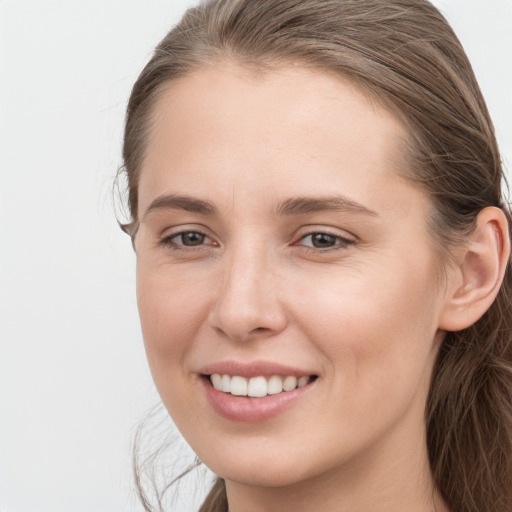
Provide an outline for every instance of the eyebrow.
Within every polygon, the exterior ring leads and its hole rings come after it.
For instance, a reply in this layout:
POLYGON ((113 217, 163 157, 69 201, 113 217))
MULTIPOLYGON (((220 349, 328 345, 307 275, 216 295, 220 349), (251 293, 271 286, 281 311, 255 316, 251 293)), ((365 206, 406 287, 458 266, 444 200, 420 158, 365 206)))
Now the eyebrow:
MULTIPOLYGON (((377 213, 363 205, 340 195, 335 196, 305 197, 294 197, 286 200, 278 205, 275 210, 276 216, 295 216, 326 211, 337 211, 361 214, 377 217, 377 213)), ((212 203, 191 196, 170 194, 160 196, 154 199, 144 214, 143 218, 154 211, 171 209, 180 210, 212 216, 218 215, 218 210, 212 203)))
POLYGON ((321 197, 297 197, 286 200, 277 207, 276 212, 277 216, 287 216, 300 215, 320 212, 325 211, 337 211, 362 214, 374 217, 378 217, 378 213, 363 205, 340 195, 321 197))
POLYGON ((149 213, 160 210, 174 209, 207 215, 215 215, 219 212, 212 203, 189 196, 169 194, 171 195, 163 195, 158 197, 154 200, 152 202, 145 212, 143 218, 145 218, 149 213))

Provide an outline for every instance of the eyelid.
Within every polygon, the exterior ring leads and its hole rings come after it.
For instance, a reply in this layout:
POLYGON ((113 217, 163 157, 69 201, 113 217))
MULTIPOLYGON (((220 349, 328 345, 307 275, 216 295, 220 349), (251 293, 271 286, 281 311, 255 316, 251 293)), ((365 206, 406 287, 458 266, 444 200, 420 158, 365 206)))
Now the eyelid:
POLYGON ((314 234, 325 234, 334 237, 342 239, 348 242, 354 242, 358 241, 358 237, 355 235, 347 231, 340 228, 331 227, 319 225, 306 225, 308 226, 303 226, 295 232, 299 234, 295 238, 301 239, 314 234))
POLYGON ((184 232, 196 232, 204 234, 210 237, 211 230, 206 226, 202 224, 193 222, 189 223, 185 222, 185 223, 168 224, 163 228, 158 230, 158 238, 165 238, 183 233, 184 232))

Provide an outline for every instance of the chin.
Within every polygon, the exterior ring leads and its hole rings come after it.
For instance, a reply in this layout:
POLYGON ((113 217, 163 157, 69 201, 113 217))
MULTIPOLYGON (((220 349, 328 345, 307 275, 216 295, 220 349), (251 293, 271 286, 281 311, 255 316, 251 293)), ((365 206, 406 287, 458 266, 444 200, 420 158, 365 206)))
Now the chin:
POLYGON ((210 468, 214 473, 225 480, 253 487, 278 488, 291 486, 308 478, 308 474, 298 471, 297 464, 290 460, 290 462, 277 464, 274 458, 270 457, 267 461, 258 463, 256 466, 250 461, 240 464, 239 462, 231 465, 227 461, 223 461, 222 467, 217 468, 213 467, 210 468))
POLYGON ((211 446, 196 452, 199 457, 216 475, 226 480, 249 486, 273 488, 286 487, 314 478, 337 465, 338 460, 325 455, 318 457, 312 457, 311 453, 320 454, 321 450, 315 449, 311 445, 307 448, 307 440, 299 445, 292 438, 288 444, 285 439, 275 439, 256 435, 253 439, 245 439, 238 443, 232 439, 223 444, 221 438, 213 451, 211 446))

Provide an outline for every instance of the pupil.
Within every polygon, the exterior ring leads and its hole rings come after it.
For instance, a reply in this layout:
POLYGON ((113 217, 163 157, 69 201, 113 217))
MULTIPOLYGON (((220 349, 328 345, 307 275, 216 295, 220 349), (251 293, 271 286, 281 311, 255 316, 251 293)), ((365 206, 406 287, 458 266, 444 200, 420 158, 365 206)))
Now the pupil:
POLYGON ((182 235, 182 240, 184 245, 191 246, 195 246, 199 245, 204 242, 204 235, 195 232, 191 232, 182 235))
POLYGON ((324 233, 317 233, 312 236, 312 242, 315 247, 319 248, 332 247, 335 243, 335 237, 332 236, 324 233))

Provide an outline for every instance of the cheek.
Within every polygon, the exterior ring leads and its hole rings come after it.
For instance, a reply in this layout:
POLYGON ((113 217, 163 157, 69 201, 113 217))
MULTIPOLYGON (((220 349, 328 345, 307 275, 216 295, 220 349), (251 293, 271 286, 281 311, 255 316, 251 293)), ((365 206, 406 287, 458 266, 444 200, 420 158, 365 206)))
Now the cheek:
MULTIPOLYGON (((435 358, 434 342, 435 332, 435 314, 428 308, 422 283, 408 275, 400 287, 394 279, 381 289, 352 286, 349 280, 345 280, 343 289, 329 293, 317 293, 303 301, 304 313, 301 328, 322 353, 327 375, 326 386, 329 390, 328 399, 324 405, 324 410, 329 411, 324 423, 335 440, 341 439, 357 451, 366 440, 378 438, 401 419, 407 416, 420 429, 429 386, 431 372, 435 358), (407 292, 411 285, 423 290, 423 295, 407 292)), ((319 445, 318 450, 326 448, 319 445)))
POLYGON ((204 283, 188 279, 178 273, 170 272, 166 268, 146 270, 143 264, 139 264, 137 270, 137 299, 143 336, 149 363, 158 388, 161 374, 167 374, 171 366, 175 370, 183 367, 183 360, 197 332, 201 327, 206 314, 205 304, 207 300, 204 283))
POLYGON ((431 284, 435 282, 434 276, 423 267, 421 272, 413 265, 407 266, 405 261, 403 266, 388 266, 388 273, 374 272, 369 268, 364 274, 331 280, 330 286, 318 287, 305 286, 295 295, 302 298, 296 303, 300 309, 294 316, 300 319, 301 327, 326 355, 329 364, 345 378, 347 370, 351 373, 349 381, 355 385, 368 388, 368 393, 376 385, 382 386, 384 381, 393 386, 392 374, 399 378, 411 379, 431 363, 431 353, 437 326, 438 302, 431 284))

